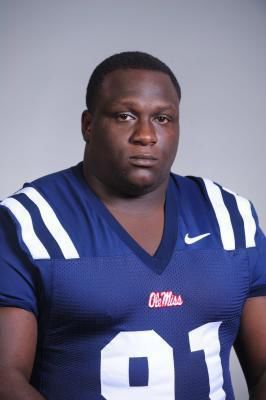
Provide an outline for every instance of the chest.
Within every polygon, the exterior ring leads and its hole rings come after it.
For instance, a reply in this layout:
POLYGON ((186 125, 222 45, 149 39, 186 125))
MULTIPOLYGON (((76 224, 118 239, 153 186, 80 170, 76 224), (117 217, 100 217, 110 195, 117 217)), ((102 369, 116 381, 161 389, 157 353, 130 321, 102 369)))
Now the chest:
MULTIPOLYGON (((210 390, 208 383, 213 359, 227 371, 230 350, 236 336, 242 308, 247 295, 249 283, 245 253, 228 253, 213 251, 176 251, 166 269, 160 274, 156 273, 131 254, 113 257, 93 257, 70 261, 54 260, 49 264, 39 266, 43 296, 40 300, 40 348, 37 354, 36 374, 45 374, 48 370, 46 391, 53 393, 57 382, 62 380, 60 365, 67 365, 71 373, 57 399, 68 398, 70 392, 77 393, 77 385, 80 392, 80 399, 88 398, 88 382, 94 382, 90 398, 99 398, 99 392, 104 393, 106 399, 130 398, 131 392, 134 399, 136 387, 146 398, 170 399, 181 399, 207 398, 210 390), (163 375, 154 381, 160 381, 160 391, 157 384, 147 383, 148 376, 152 379, 158 370, 163 375), (44 358, 39 357, 43 353, 44 358)), ((230 380, 226 372, 227 381, 224 386, 226 393, 231 393, 230 380)), ((219 366, 219 377, 224 375, 223 369, 219 366)), ((216 388, 215 381, 211 385, 216 388)))
POLYGON ((47 269, 41 271, 43 291, 42 305, 44 312, 49 308, 49 319, 51 323, 51 328, 66 325, 72 330, 83 328, 89 333, 96 329, 107 330, 116 330, 145 329, 158 325, 163 321, 164 327, 176 325, 176 332, 180 331, 180 322, 186 322, 188 328, 208 320, 229 320, 240 317, 242 307, 248 292, 249 279, 246 256, 244 252, 226 254, 222 251, 211 251, 176 252, 165 270, 160 275, 145 266, 136 256, 98 257, 65 261, 53 261, 47 269), (178 301, 182 304, 170 304, 178 301))

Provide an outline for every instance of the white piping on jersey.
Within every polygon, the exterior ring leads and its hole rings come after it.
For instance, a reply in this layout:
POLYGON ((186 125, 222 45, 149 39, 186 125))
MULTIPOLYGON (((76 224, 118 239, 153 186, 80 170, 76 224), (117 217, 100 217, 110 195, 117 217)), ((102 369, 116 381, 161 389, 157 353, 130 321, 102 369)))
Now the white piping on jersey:
POLYGON ((65 258, 68 259, 79 258, 79 255, 73 243, 68 234, 58 219, 53 209, 40 193, 34 188, 30 187, 26 187, 15 193, 18 194, 23 193, 31 200, 35 203, 39 210, 43 221, 48 230, 54 238, 61 250, 65 258))
POLYGON ((223 187, 223 189, 227 192, 231 194, 235 197, 238 209, 241 216, 243 220, 244 225, 245 237, 246 246, 247 248, 256 246, 255 240, 256 228, 256 223, 251 210, 251 206, 250 202, 246 199, 240 196, 228 189, 223 187))
POLYGON ((51 259, 46 249, 35 233, 33 226, 32 219, 29 212, 27 210, 20 202, 13 198, 7 198, 0 203, 9 209, 15 217, 20 224, 21 228, 22 239, 29 251, 33 259, 51 259))
POLYGON ((227 208, 223 200, 222 194, 219 186, 214 183, 208 179, 203 179, 205 184, 208 195, 213 207, 218 223, 220 231, 222 243, 225 250, 235 250, 235 238, 230 216, 227 208))

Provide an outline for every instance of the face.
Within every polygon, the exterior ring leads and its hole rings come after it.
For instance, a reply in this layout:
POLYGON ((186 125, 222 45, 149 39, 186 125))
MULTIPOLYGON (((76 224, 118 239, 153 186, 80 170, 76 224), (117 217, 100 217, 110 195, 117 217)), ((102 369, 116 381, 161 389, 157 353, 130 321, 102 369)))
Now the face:
POLYGON ((155 71, 127 69, 129 70, 117 70, 107 75, 101 85, 94 111, 91 113, 84 111, 82 121, 82 131, 86 145, 84 165, 86 169, 85 174, 88 181, 92 179, 117 192, 130 195, 140 195, 155 190, 160 186, 167 183, 171 166, 174 160, 177 150, 179 134, 179 100, 174 86, 167 74, 155 71))

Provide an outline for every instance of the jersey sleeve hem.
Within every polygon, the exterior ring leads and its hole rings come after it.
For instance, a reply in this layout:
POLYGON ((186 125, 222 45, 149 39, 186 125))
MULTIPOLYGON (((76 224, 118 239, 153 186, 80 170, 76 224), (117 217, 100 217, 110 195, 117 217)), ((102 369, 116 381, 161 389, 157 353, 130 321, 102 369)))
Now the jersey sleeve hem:
POLYGON ((32 308, 32 307, 25 303, 21 302, 20 303, 16 302, 9 301, 8 303, 1 302, 1 299, 0 302, 0 308, 7 308, 5 307, 18 308, 23 309, 30 312, 34 314, 37 319, 38 317, 38 312, 32 308))
POLYGON ((266 296, 266 285, 261 285, 263 286, 259 286, 255 288, 250 291, 248 297, 253 297, 266 296))

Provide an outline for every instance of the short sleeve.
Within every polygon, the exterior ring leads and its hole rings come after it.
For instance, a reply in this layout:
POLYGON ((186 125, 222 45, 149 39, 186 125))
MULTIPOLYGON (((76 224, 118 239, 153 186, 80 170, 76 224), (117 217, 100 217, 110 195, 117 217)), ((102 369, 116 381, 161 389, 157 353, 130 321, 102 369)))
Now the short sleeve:
POLYGON ((15 222, 11 217, 5 207, 0 206, 0 307, 15 307, 22 308, 33 313, 37 316, 38 314, 38 304, 36 292, 37 282, 36 270, 35 269, 31 259, 23 248, 19 239, 19 229, 15 222))
POLYGON ((248 254, 250 270, 250 284, 249 297, 266 296, 266 239, 265 235, 259 226, 258 222, 258 218, 256 213, 254 207, 252 207, 252 211, 257 227, 255 241, 256 246, 248 249, 248 254))

